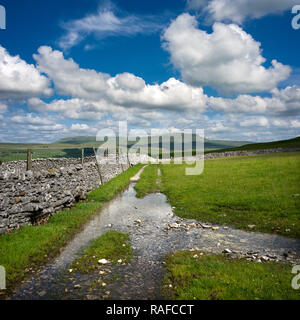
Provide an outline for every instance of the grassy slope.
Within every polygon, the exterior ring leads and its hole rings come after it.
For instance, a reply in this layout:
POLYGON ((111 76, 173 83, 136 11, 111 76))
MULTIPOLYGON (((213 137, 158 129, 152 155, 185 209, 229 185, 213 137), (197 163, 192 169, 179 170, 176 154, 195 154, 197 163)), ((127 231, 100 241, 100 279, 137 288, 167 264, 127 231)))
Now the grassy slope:
POLYGON ((229 259, 221 255, 204 255, 200 257, 199 252, 191 252, 182 251, 177 252, 173 255, 168 255, 166 267, 168 272, 164 279, 165 291, 168 296, 174 299, 183 300, 242 300, 246 299, 250 300, 265 299, 263 300, 300 299, 300 291, 294 290, 291 286, 291 281, 294 276, 291 272, 291 265, 284 263, 266 262, 268 263, 257 263, 236 259, 229 259), (198 253, 198 258, 192 257, 198 253), (171 289, 168 285, 172 285, 171 289))
MULTIPOLYGON (((251 230, 279 234, 297 238, 300 238, 300 152, 248 157, 240 157, 220 159, 206 160, 203 174, 199 176, 185 176, 185 165, 162 165, 162 185, 161 190, 168 198, 172 205, 176 207, 175 212, 178 216, 223 225, 229 225, 241 229, 250 230, 247 225, 256 225, 251 230)), ((139 194, 144 195, 153 188, 153 179, 150 169, 144 171, 142 178, 136 185, 139 194)))
POLYGON ((99 188, 93 191, 88 196, 88 200, 94 200, 92 201, 77 203, 71 210, 64 210, 54 215, 47 224, 39 226, 27 226, 20 229, 4 235, 0 235, 0 264, 6 268, 8 290, 25 277, 28 273, 30 268, 35 269, 45 263, 51 257, 57 253, 60 247, 62 247, 101 206, 105 202, 110 200, 128 185, 130 177, 137 173, 142 165, 137 165, 111 180, 99 188))
POLYGON ((101 267, 98 263, 98 260, 105 259, 109 261, 114 264, 118 263, 118 260, 121 259, 122 263, 126 263, 130 262, 132 257, 133 253, 129 240, 129 234, 120 233, 116 231, 108 231, 93 241, 89 247, 84 251, 82 255, 73 262, 70 267, 71 268, 83 274, 92 272, 101 267))
POLYGON ((216 152, 232 151, 247 150, 257 150, 266 149, 287 148, 300 148, 300 137, 297 137, 297 138, 272 142, 261 143, 251 144, 247 144, 245 145, 232 148, 222 149, 217 150, 216 152))

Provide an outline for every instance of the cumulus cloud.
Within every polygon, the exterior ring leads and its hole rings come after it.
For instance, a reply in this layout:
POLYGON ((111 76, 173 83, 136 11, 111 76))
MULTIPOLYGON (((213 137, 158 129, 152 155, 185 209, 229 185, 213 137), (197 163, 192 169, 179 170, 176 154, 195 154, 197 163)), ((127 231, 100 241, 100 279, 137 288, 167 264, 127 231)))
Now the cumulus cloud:
POLYGON ((115 104, 127 107, 154 108, 152 109, 171 109, 175 110, 196 109, 200 112, 205 111, 206 96, 204 94, 202 88, 195 88, 171 77, 169 80, 159 85, 158 84, 152 85, 147 85, 141 90, 137 92, 133 92, 126 90, 111 90, 109 93, 109 97, 115 104))
POLYGON ((287 10, 291 10, 294 5, 299 4, 299 0, 187 0, 187 9, 197 10, 201 9, 205 15, 209 17, 208 19, 212 21, 229 21, 241 24, 244 20, 249 19, 256 19, 271 14, 280 14, 287 10))
MULTIPOLYGON (((96 14, 90 14, 80 19, 67 22, 62 25, 65 31, 65 33, 59 41, 59 46, 63 49, 68 49, 79 44, 87 36, 93 35, 98 39, 102 39, 111 36, 130 36, 138 34, 153 33, 158 31, 163 27, 158 17, 150 16, 124 15, 122 16, 117 16, 110 4, 100 8, 96 14)), ((85 49, 91 49, 90 45, 85 49)))
POLYGON ((282 113, 286 115, 295 115, 300 114, 300 86, 299 86, 293 85, 295 86, 289 86, 285 88, 280 90, 276 88, 272 91, 273 97, 272 95, 272 99, 268 100, 269 104, 273 104, 274 108, 276 108, 282 113))
POLYGON ((208 102, 209 106, 213 108, 214 110, 223 112, 228 113, 264 113, 267 111, 268 105, 264 98, 257 96, 244 95, 240 95, 234 99, 228 99, 220 97, 210 97, 208 102))
POLYGON ((28 64, 18 56, 12 56, 8 53, 6 49, 0 45, 0 98, 4 99, 9 98, 20 99, 32 96, 50 95, 51 93, 50 84, 49 80, 36 69, 34 65, 28 64))
POLYGON ((27 113, 28 114, 9 115, 1 121, 0 129, 0 140, 5 141, 13 141, 12 138, 14 138, 18 141, 31 141, 36 143, 38 141, 45 141, 45 139, 48 134, 53 135, 52 139, 56 136, 64 133, 67 129, 65 125, 61 123, 57 123, 57 119, 53 119, 50 117, 45 118, 35 114, 27 113), (5 139, 1 138, 6 135, 5 139))
POLYGON ((293 128, 300 129, 300 120, 298 119, 294 120, 292 120, 291 123, 291 127, 293 128))
POLYGON ((11 116, 10 119, 13 123, 26 124, 36 125, 41 126, 45 126, 54 124, 54 122, 48 119, 38 116, 33 115, 29 113, 28 113, 24 115, 19 115, 11 116))
POLYGON ((171 24, 164 32, 162 37, 164 41, 163 47, 170 53, 172 64, 180 71, 184 81, 189 84, 195 86, 201 86, 208 85, 229 93, 234 92, 244 93, 269 91, 277 86, 279 82, 288 78, 291 71, 290 67, 286 66, 275 60, 272 61, 272 65, 267 69, 263 64, 267 61, 261 54, 260 43, 254 40, 250 34, 248 34, 235 24, 226 25, 222 23, 215 23, 213 26, 213 32, 209 34, 205 31, 198 28, 198 23, 195 17, 188 14, 182 14, 175 20, 171 24))
POLYGON ((82 99, 75 98, 63 100, 65 99, 54 100, 49 103, 47 103, 38 98, 32 98, 28 100, 28 107, 33 111, 44 113, 57 113, 65 118, 72 119, 77 119, 89 121, 99 120, 109 111, 113 111, 113 106, 109 105, 104 101, 89 101, 82 99))
POLYGON ((281 116, 292 116, 300 114, 300 86, 289 86, 285 88, 280 90, 274 89, 271 97, 265 97, 246 95, 239 95, 236 99, 231 99, 219 97, 209 97, 207 102, 208 106, 216 111, 220 111, 226 113, 234 113, 257 114, 265 114, 281 116))
POLYGON ((209 119, 205 128, 205 136, 211 138, 234 140, 247 141, 272 141, 292 138, 299 135, 299 119, 293 119, 293 117, 282 119, 278 119, 277 117, 266 115, 246 115, 242 114, 228 115, 224 114, 211 119, 209 119))
MULTIPOLYGON (((59 94, 89 101, 97 102, 97 109, 99 110, 114 107, 124 107, 129 108, 136 107, 142 108, 180 109, 196 108, 200 111, 204 111, 206 98, 202 88, 195 88, 180 81, 172 78, 161 84, 146 84, 143 79, 132 74, 128 73, 119 74, 114 77, 94 70, 83 69, 71 59, 65 59, 63 53, 48 47, 40 47, 34 57, 37 62, 37 67, 41 72, 46 73, 53 82, 55 87, 59 94)), ((55 107, 59 108, 61 104, 55 103, 55 107)), ((94 102, 89 106, 95 106, 94 102)))
POLYGON ((43 46, 38 49, 38 54, 34 54, 34 58, 37 63, 37 69, 41 72, 46 73, 53 82, 58 93, 64 95, 78 96, 86 98, 98 98, 108 89, 107 80, 111 77, 107 74, 98 72, 94 70, 82 69, 71 59, 65 59, 62 52, 58 51, 46 46, 43 46))
POLYGON ((265 128, 269 126, 269 122, 267 118, 262 116, 258 117, 250 117, 242 121, 240 124, 243 127, 263 127, 265 128))
MULTIPOLYGON (((71 59, 66 59, 62 52, 54 50, 49 47, 41 47, 35 57, 39 71, 47 74, 52 81, 56 90, 65 97, 47 102, 37 98, 29 98, 28 105, 31 111, 38 112, 52 113, 63 119, 70 119, 78 121, 89 121, 87 125, 77 122, 73 123, 70 128, 63 130, 64 134, 90 134, 100 127, 114 127, 119 120, 127 120, 130 126, 143 127, 150 127, 205 128, 207 135, 213 138, 236 139, 246 139, 260 140, 259 133, 266 138, 274 136, 277 131, 281 136, 288 135, 297 135, 297 129, 298 119, 293 118, 293 114, 299 114, 299 93, 300 87, 294 86, 279 90, 273 88, 271 96, 265 97, 241 94, 234 98, 208 97, 204 92, 202 87, 197 87, 172 78, 161 84, 148 84, 141 78, 130 73, 122 73, 113 77, 109 75, 89 69, 84 69, 71 59), (216 116, 205 116, 206 111, 217 112, 216 116), (255 127, 256 136, 250 134, 255 127), (94 121, 99 121, 97 126, 94 121), (281 120, 284 114, 285 120, 281 120), (279 118, 282 122, 276 122, 279 118)), ((253 48, 242 52, 249 52, 253 55, 258 52, 258 60, 262 59, 257 48, 253 48)), ((229 61, 231 61, 231 54, 226 52, 229 61)), ((219 54, 223 56, 224 52, 218 50, 219 54)), ((266 68, 263 72, 269 72, 266 68)), ((238 39, 237 45, 241 44, 238 39)), ((236 57, 240 57, 239 52, 236 57)))
MULTIPOLYGON (((172 78, 160 84, 147 84, 142 78, 130 73, 123 73, 113 76, 90 69, 84 69, 71 59, 66 59, 62 53, 49 47, 41 47, 34 57, 37 63, 36 67, 32 66, 38 74, 52 81, 53 88, 60 97, 52 100, 44 100, 34 94, 27 101, 28 111, 23 113, 14 106, 13 99, 9 99, 0 97, 0 113, 8 113, 0 117, 0 140, 5 141, 26 141, 24 137, 33 142, 54 141, 63 136, 84 135, 94 135, 100 127, 115 127, 120 120, 128 120, 128 125, 138 128, 204 128, 207 136, 212 138, 254 140, 265 139, 287 138, 299 135, 300 121, 299 117, 300 93, 300 86, 291 86, 284 89, 273 89, 270 96, 265 97, 241 94, 234 98, 209 97, 204 93, 203 88, 172 78)), ((226 53, 229 61, 231 61, 231 55, 226 53)))
POLYGON ((124 73, 116 75, 116 77, 110 80, 111 87, 115 89, 128 90, 133 91, 137 91, 142 90, 145 86, 145 82, 142 78, 134 76, 133 74, 127 73, 124 73))
POLYGON ((77 124, 72 124, 71 129, 73 131, 86 131, 90 130, 90 128, 87 124, 83 124, 75 123, 77 124))

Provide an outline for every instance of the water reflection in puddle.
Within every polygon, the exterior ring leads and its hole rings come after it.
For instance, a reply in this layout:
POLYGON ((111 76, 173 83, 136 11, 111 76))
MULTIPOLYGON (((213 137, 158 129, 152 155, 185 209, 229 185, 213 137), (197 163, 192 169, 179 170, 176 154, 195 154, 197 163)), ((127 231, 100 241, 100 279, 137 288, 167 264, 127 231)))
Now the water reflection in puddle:
MULTIPOLYGON (((267 252, 276 255, 281 255, 292 248, 300 257, 300 241, 273 235, 251 232, 221 227, 217 230, 194 228, 182 228, 166 230, 167 225, 177 223, 179 218, 174 215, 165 195, 159 193, 147 195, 144 199, 137 199, 133 182, 126 191, 105 205, 83 229, 62 251, 58 257, 46 265, 39 275, 35 276, 19 288, 13 299, 49 299, 52 293, 58 290, 57 280, 60 272, 64 271, 73 260, 87 247, 91 240, 95 239, 108 230, 114 230, 130 233, 131 242, 136 258, 131 264, 120 268, 116 272, 122 273, 123 279, 121 283, 116 284, 112 283, 110 287, 112 299, 149 299, 162 298, 159 289, 159 284, 163 275, 162 263, 166 254, 178 250, 198 249, 210 253, 220 253, 226 248, 237 251, 247 252, 253 250, 263 254, 267 252)), ((181 219, 181 223, 191 224, 197 222, 193 220, 185 220, 181 219)), ((81 276, 89 285, 92 279, 81 276)), ((85 295, 79 297, 85 298, 85 295)))

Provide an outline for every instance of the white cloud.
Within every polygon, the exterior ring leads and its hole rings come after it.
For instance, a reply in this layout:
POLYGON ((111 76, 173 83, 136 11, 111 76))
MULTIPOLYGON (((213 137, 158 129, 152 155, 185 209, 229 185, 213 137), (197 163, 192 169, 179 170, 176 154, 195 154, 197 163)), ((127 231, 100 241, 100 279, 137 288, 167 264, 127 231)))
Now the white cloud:
POLYGON ((196 10, 198 9, 202 9, 204 14, 209 17, 209 20, 214 21, 231 21, 240 24, 247 19, 251 19, 260 18, 267 15, 272 14, 280 14, 288 10, 290 11, 294 5, 299 4, 299 0, 187 0, 187 8, 196 10))
POLYGON ((266 113, 268 105, 264 98, 257 96, 244 95, 240 95, 235 99, 228 99, 220 97, 209 97, 208 105, 214 109, 214 110, 223 112, 228 113, 266 113))
POLYGON ((260 117, 249 117, 240 123, 241 126, 244 127, 267 127, 269 126, 269 122, 267 118, 262 116, 260 117))
POLYGON ((300 120, 296 119, 298 120, 292 120, 291 122, 291 126, 292 128, 296 128, 299 129, 300 127, 300 120))
POLYGON ((180 81, 173 78, 170 78, 169 80, 159 85, 158 84, 152 85, 147 85, 141 90, 134 92, 127 90, 109 90, 109 99, 116 104, 126 107, 134 107, 156 109, 171 109, 175 110, 196 109, 200 112, 205 111, 206 105, 206 97, 203 92, 203 88, 194 88, 191 86, 187 85, 180 81))
POLYGON ((114 77, 94 70, 83 69, 71 59, 65 59, 62 53, 47 47, 41 47, 35 57, 39 71, 46 73, 53 82, 56 90, 66 97, 47 103, 37 98, 29 99, 28 105, 31 110, 36 112, 55 113, 62 122, 65 118, 80 121, 88 121, 88 124, 76 122, 70 128, 63 131, 64 134, 92 134, 99 128, 116 126, 118 120, 127 120, 129 125, 139 128, 155 127, 166 128, 174 127, 182 129, 187 128, 204 128, 208 136, 215 138, 243 140, 258 140, 262 137, 272 140, 276 135, 286 137, 297 135, 298 118, 291 118, 291 114, 297 114, 299 110, 299 94, 300 86, 288 87, 282 90, 274 89, 270 97, 264 97, 242 94, 233 99, 218 97, 207 97, 204 93, 202 88, 197 88, 172 78, 162 84, 148 84, 141 78, 129 73, 118 74, 114 77), (204 115, 206 111, 217 111, 217 115, 209 116, 204 115), (255 130, 255 136, 251 135, 251 130, 255 130), (284 114, 285 121, 281 120, 284 114), (279 118, 281 122, 276 122, 279 118))
MULTIPOLYGON (((37 63, 38 70, 47 74, 49 78, 53 80, 55 87, 59 94, 87 101, 85 105, 91 102, 90 106, 95 106, 96 102, 98 110, 107 110, 110 108, 122 107, 129 108, 137 107, 141 109, 175 109, 179 110, 193 108, 201 112, 205 110, 206 97, 203 92, 203 88, 195 88, 173 78, 161 84, 156 84, 152 85, 148 84, 141 78, 129 73, 118 74, 114 78, 107 74, 87 69, 82 69, 71 59, 66 60, 61 52, 48 47, 41 47, 34 56, 37 63)), ((59 104, 55 102, 55 108, 64 108, 59 104)), ((83 110, 82 101, 76 101, 72 100, 72 102, 80 103, 83 110)))
POLYGON ((261 55, 260 43, 255 41, 250 34, 248 34, 235 24, 226 25, 221 23, 215 23, 213 26, 213 32, 210 34, 203 30, 198 29, 198 23, 195 17, 188 14, 181 14, 163 33, 164 47, 171 55, 171 62, 180 71, 184 81, 189 84, 195 86, 202 86, 206 85, 215 87, 223 91, 229 92, 239 92, 244 93, 269 91, 277 86, 280 81, 287 79, 291 71, 290 67, 282 64, 275 60, 272 61, 272 66, 268 68, 263 66, 266 60, 261 55))
POLYGON ((90 127, 86 124, 80 124, 76 123, 78 124, 72 124, 71 129, 73 131, 86 131, 90 130, 90 127))
POLYGON ((231 127, 225 127, 222 121, 219 121, 217 122, 213 125, 210 127, 209 128, 210 132, 217 133, 223 133, 227 131, 231 131, 234 129, 231 127))
POLYGON ((39 131, 40 133, 45 134, 47 132, 58 132, 63 133, 66 128, 65 125, 61 124, 56 124, 45 126, 41 126, 37 124, 35 125, 28 125, 26 128, 26 129, 35 131, 39 131))
POLYGON ((107 105, 105 101, 99 101, 95 102, 77 98, 64 100, 65 99, 54 100, 49 103, 46 103, 40 99, 36 98, 32 98, 28 100, 28 105, 31 110, 44 113, 50 112, 54 112, 59 114, 65 118, 72 119, 78 119, 90 121, 100 120, 104 116, 106 112, 113 110, 113 106, 107 105))
POLYGON ((205 133, 206 137, 229 140, 256 141, 272 141, 292 138, 300 135, 299 127, 300 123, 299 118, 295 119, 292 117, 288 117, 284 119, 266 115, 265 116, 238 114, 233 115, 223 114, 208 120, 205 127, 205 133))
POLYGON ((300 114, 300 86, 299 86, 293 85, 295 86, 289 86, 281 90, 275 89, 272 92, 273 96, 271 100, 268 100, 269 104, 273 104, 274 108, 276 108, 283 113, 287 115, 295 115, 300 114))
POLYGON ((276 89, 272 91, 272 97, 265 97, 246 95, 239 95, 236 99, 231 99, 219 97, 209 97, 207 102, 208 106, 217 111, 228 113, 262 114, 274 115, 281 116, 285 116, 300 115, 300 86, 290 86, 280 90, 276 89))
POLYGON ((35 116, 29 113, 25 114, 27 115, 17 115, 10 117, 10 121, 21 124, 31 124, 41 126, 53 124, 53 121, 50 120, 43 117, 37 116, 35 116))
MULTIPOLYGON (((111 5, 108 6, 100 7, 96 14, 90 14, 80 19, 71 21, 63 24, 63 27, 66 32, 59 41, 59 46, 63 49, 68 49, 79 44, 86 36, 93 35, 98 39, 102 39, 111 36, 130 36, 143 33, 144 34, 157 32, 162 28, 162 24, 158 21, 157 22, 158 17, 150 16, 139 16, 135 15, 119 16, 116 15, 111 5)), ((88 45, 85 49, 89 49, 92 47, 88 45)))
POLYGON ((39 73, 36 69, 34 65, 28 64, 18 56, 11 56, 0 44, 0 98, 6 99, 7 98, 21 99, 32 96, 51 95, 51 90, 49 87, 50 83, 48 79, 44 76, 39 73))
POLYGON ((119 74, 114 78, 110 79, 110 83, 112 88, 117 89, 134 91, 138 91, 144 89, 145 85, 145 81, 142 78, 134 76, 133 74, 127 73, 121 73, 123 74, 119 74))
MULTIPOLYGON (((0 141, 19 141, 46 142, 53 141, 65 136, 82 135, 94 135, 100 127, 116 127, 118 120, 127 120, 130 127, 139 128, 204 128, 207 136, 213 138, 243 140, 250 140, 287 138, 299 135, 300 121, 299 117, 300 95, 300 86, 294 86, 283 89, 273 89, 270 97, 264 97, 241 94, 233 99, 217 97, 208 97, 204 93, 202 87, 196 87, 173 78, 161 84, 147 84, 142 78, 130 73, 118 74, 114 77, 91 69, 83 69, 71 59, 65 59, 63 53, 48 47, 41 47, 35 57, 37 64, 37 68, 32 67, 39 75, 44 72, 53 83, 56 94, 61 95, 59 99, 46 102, 34 95, 28 99, 28 106, 31 113, 26 110, 22 114, 22 107, 17 109, 13 103, 13 99, 2 98, 0 105, 0 112, 10 112, 4 116, 0 116, 0 141), (207 111, 217 111, 206 115, 207 111)), ((231 57, 222 44, 220 55, 227 55, 231 62, 231 57)), ((253 55, 255 56, 255 50, 250 45, 253 55)))
POLYGON ((37 69, 41 72, 46 73, 53 82, 58 93, 64 95, 70 95, 74 97, 95 98, 101 97, 108 87, 107 84, 107 80, 111 77, 107 74, 98 72, 94 70, 82 69, 71 59, 66 60, 61 52, 57 50, 52 50, 52 48, 45 46, 43 46, 38 49, 38 54, 34 54, 34 58, 37 63, 37 69))

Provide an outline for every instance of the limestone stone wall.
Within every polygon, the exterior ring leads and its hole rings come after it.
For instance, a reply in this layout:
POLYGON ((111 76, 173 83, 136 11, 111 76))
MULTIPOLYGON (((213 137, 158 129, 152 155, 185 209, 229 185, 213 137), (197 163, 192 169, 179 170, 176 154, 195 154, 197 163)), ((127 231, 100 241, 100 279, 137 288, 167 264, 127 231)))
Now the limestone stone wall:
POLYGON ((300 148, 277 148, 275 149, 266 149, 249 151, 245 150, 235 151, 217 152, 211 153, 205 155, 205 159, 220 158, 226 157, 243 156, 247 156, 263 154, 270 154, 274 153, 287 152, 300 151, 300 148))
MULTIPOLYGON (((100 180, 95 157, 84 158, 84 164, 81 164, 81 159, 71 159, 67 158, 51 159, 38 159, 32 161, 32 171, 26 171, 26 161, 15 161, 4 163, 0 166, 0 234, 12 229, 16 229, 22 226, 30 224, 38 224, 48 219, 52 215, 63 208, 70 207, 77 201, 85 199, 87 193, 100 186, 100 180)), ((116 163, 112 163, 113 157, 107 158, 100 159, 100 164, 103 182, 106 182, 119 174, 124 170, 128 169, 127 156, 122 160, 123 164, 116 163)), ((206 154, 204 159, 249 155, 283 152, 286 151, 299 151, 300 147, 291 149, 276 149, 249 151, 233 151, 227 152, 206 154)), ((130 165, 140 162, 145 163, 154 160, 146 156, 138 157, 130 156, 130 165)))
MULTIPOLYGON (((0 234, 12 229, 16 229, 22 226, 30 224, 38 224, 47 219, 56 212, 64 208, 72 206, 76 201, 85 199, 88 192, 100 186, 100 179, 95 160, 95 158, 90 158, 82 165, 80 159, 57 159, 33 160, 33 171, 26 171, 26 162, 20 161, 5 163, 0 166, 0 234)), ((128 168, 128 165, 123 164, 123 169, 120 164, 101 163, 101 171, 104 182, 108 181, 128 168)))

